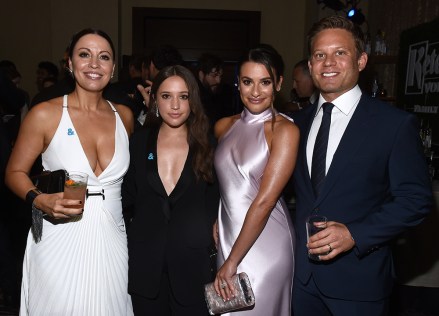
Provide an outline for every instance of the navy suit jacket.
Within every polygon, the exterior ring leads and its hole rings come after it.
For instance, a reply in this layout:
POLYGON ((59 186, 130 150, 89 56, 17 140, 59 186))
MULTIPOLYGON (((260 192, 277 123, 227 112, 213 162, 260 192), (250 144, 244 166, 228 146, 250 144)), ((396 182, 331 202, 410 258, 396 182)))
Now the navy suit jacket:
POLYGON ((296 263, 296 276, 304 285, 312 274, 318 288, 326 296, 348 300, 361 300, 368 301, 379 300, 389 296, 392 288, 393 268, 390 243, 395 237, 408 228, 419 224, 430 210, 432 202, 432 192, 425 159, 420 140, 418 123, 415 116, 378 100, 363 94, 334 155, 319 197, 314 196, 309 174, 306 157, 306 144, 311 124, 316 112, 317 103, 304 110, 297 122, 301 131, 301 141, 294 177, 296 197, 296 222, 297 240, 296 263), (313 210, 325 216, 330 220, 345 224, 355 240, 355 248, 327 262, 313 262, 307 258, 305 221, 313 210))

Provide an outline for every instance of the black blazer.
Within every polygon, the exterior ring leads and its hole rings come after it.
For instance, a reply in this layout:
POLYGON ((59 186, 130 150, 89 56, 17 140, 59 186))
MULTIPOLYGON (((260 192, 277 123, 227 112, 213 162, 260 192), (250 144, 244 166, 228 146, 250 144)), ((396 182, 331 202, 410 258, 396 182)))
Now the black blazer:
POLYGON ((129 292, 149 298, 155 297, 158 293, 163 270, 168 272, 172 290, 177 300, 182 304, 190 304, 204 299, 203 285, 213 280, 211 269, 210 251, 213 244, 212 231, 213 224, 217 217, 219 200, 219 192, 217 184, 209 184, 202 180, 197 180, 192 168, 192 153, 190 149, 184 168, 173 192, 168 196, 159 176, 157 166, 157 143, 158 129, 139 129, 132 137, 130 141, 130 166, 124 179, 122 196, 124 207, 133 205, 133 217, 128 229, 129 273, 129 292))
POLYGON ((392 289, 393 270, 390 241, 405 230, 420 223, 430 210, 432 203, 432 195, 430 183, 419 135, 419 127, 415 116, 363 94, 334 155, 319 197, 315 197, 312 189, 306 157, 306 144, 310 127, 316 111, 316 104, 305 109, 303 115, 297 122, 301 131, 301 139, 294 177, 296 196, 296 221, 297 243, 295 276, 304 283, 308 281, 312 272, 315 283, 321 292, 330 297, 351 300, 373 301, 388 297, 392 289), (338 256, 331 261, 318 263, 307 260, 305 221, 313 210, 328 217, 329 221, 344 223, 348 228, 356 242, 356 246, 352 250, 338 256))

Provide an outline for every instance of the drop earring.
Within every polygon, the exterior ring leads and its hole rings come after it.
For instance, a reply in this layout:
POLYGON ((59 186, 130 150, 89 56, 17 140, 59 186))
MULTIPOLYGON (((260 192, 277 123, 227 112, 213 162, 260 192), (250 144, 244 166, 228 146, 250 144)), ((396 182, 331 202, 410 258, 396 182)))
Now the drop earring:
POLYGON ((155 102, 156 112, 156 117, 159 117, 160 116, 158 108, 157 102, 155 102))

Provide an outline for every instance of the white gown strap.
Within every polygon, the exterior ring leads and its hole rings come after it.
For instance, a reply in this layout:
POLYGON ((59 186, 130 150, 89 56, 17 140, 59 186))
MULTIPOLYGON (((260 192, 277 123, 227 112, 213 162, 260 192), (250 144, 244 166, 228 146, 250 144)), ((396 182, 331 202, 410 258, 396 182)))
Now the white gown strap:
POLYGON ((67 95, 68 94, 64 95, 63 100, 63 108, 67 108, 68 107, 67 102, 67 95))
POLYGON ((117 112, 117 111, 110 101, 107 100, 107 101, 112 109, 114 111, 112 112, 117 112))

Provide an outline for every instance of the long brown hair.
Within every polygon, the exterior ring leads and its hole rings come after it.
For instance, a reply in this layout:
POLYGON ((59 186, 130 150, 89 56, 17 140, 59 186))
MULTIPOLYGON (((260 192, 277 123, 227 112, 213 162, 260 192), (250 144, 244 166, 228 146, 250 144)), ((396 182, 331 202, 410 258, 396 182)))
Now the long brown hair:
POLYGON ((155 102, 158 90, 163 81, 170 77, 175 76, 182 78, 188 87, 189 103, 191 112, 186 122, 188 132, 187 139, 189 147, 193 154, 192 167, 198 179, 202 179, 208 182, 213 182, 213 149, 209 141, 209 121, 204 111, 200 97, 199 87, 195 78, 191 71, 184 67, 179 65, 165 67, 160 70, 153 82, 151 89, 151 102, 147 114, 147 118, 145 124, 146 127, 159 127, 163 121, 161 117, 156 117, 157 105, 155 102))

